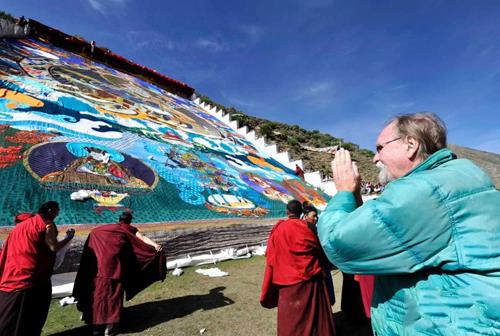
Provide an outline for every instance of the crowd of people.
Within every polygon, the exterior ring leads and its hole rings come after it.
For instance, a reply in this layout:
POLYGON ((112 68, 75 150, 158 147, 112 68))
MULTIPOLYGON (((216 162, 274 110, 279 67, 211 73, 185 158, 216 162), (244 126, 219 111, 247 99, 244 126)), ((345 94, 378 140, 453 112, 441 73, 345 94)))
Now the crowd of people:
MULTIPOLYGON (((335 301, 331 271, 334 264, 344 274, 342 309, 352 317, 370 319, 374 335, 500 335, 500 194, 489 176, 469 160, 459 159, 447 147, 445 125, 435 114, 417 113, 394 117, 378 135, 374 162, 380 170, 379 180, 386 187, 378 197, 363 204, 359 171, 348 150, 338 149, 332 162, 332 170, 337 192, 321 213, 309 203, 292 200, 286 206, 287 218, 278 222, 269 234, 260 302, 264 308, 277 308, 277 335, 336 335, 331 306, 335 301), (362 304, 356 307, 352 302, 356 296, 362 304)), ((85 244, 73 292, 84 321, 92 325, 95 335, 113 335, 117 333, 124 297, 129 299, 153 282, 164 279, 166 271, 165 257, 161 247, 131 226, 132 212, 123 212, 117 224, 99 226, 91 231, 85 244)), ((59 212, 58 203, 50 201, 42 205, 36 214, 24 213, 15 217, 16 224, 6 240, 0 254, 0 335, 39 335, 46 320, 51 296, 51 277, 57 253, 69 243, 75 234, 71 229, 60 242, 54 221, 59 212)))
POLYGON ((383 190, 383 185, 379 183, 375 184, 372 183, 368 181, 361 181, 360 186, 360 193, 363 195, 367 195, 378 194, 382 192, 383 190))

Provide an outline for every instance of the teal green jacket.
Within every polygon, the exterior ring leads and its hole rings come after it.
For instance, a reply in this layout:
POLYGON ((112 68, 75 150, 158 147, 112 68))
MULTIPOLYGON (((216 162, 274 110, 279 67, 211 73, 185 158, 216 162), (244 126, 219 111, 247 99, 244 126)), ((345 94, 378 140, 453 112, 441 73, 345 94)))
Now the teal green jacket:
POLYGON ((373 331, 379 336, 426 335, 500 335, 500 192, 496 190, 490 178, 479 168, 468 160, 457 158, 449 149, 441 149, 406 175, 388 184, 379 198, 367 202, 357 209, 354 195, 349 192, 337 192, 321 215, 318 224, 318 231, 320 242, 331 262, 346 273, 376 275, 375 287, 371 310, 373 331))

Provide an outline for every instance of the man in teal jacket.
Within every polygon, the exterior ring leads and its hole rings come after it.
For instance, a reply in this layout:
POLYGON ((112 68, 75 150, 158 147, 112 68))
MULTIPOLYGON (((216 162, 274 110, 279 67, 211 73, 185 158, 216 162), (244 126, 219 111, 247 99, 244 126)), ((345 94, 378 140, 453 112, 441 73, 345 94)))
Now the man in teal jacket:
POLYGON ((377 275, 371 309, 373 330, 378 336, 425 335, 500 335, 500 193, 486 174, 470 161, 457 158, 446 146, 446 130, 441 120, 432 113, 418 113, 394 118, 382 131, 377 140, 377 152, 373 160, 381 170, 379 178, 388 183, 381 196, 362 205, 359 201, 359 175, 348 151, 340 150, 332 163, 334 179, 338 191, 321 216, 318 225, 320 242, 331 262, 347 273, 377 275))

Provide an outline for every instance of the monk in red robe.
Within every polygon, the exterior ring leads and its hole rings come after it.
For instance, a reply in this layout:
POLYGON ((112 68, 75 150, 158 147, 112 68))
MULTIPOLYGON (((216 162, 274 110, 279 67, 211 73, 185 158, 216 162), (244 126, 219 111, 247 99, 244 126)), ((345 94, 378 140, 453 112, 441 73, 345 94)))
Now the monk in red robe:
POLYGON ((306 222, 300 219, 302 212, 302 204, 296 200, 292 200, 287 205, 287 213, 288 219, 279 221, 272 230, 268 240, 266 255, 266 265, 260 301, 262 306, 266 308, 278 307, 277 328, 277 334, 285 336, 306 336, 311 335, 326 336, 335 335, 331 305, 323 271, 320 263, 323 253, 317 238, 306 222))
POLYGON ((163 281, 166 275, 166 259, 161 247, 150 239, 140 234, 136 227, 131 226, 132 216, 131 212, 124 212, 119 219, 119 223, 100 226, 91 231, 85 244, 78 272, 75 281, 73 296, 78 300, 77 307, 82 313, 82 317, 85 322, 94 326, 94 335, 101 335, 104 331, 106 335, 116 335, 123 305, 123 295, 126 294, 126 299, 130 300, 139 292, 154 282, 159 280, 163 281))
POLYGON ((51 201, 42 205, 36 214, 24 213, 15 217, 16 226, 12 230, 6 240, 0 253, 0 336, 23 336, 40 335, 48 313, 52 292, 51 277, 56 256, 56 252, 68 244, 73 237, 75 231, 68 231, 66 238, 60 241, 57 240, 57 230, 54 221, 59 212, 59 206, 57 202, 51 201))
POLYGON ((295 171, 295 175, 299 176, 300 178, 304 180, 305 178, 304 172, 302 168, 300 166, 296 165, 295 171))

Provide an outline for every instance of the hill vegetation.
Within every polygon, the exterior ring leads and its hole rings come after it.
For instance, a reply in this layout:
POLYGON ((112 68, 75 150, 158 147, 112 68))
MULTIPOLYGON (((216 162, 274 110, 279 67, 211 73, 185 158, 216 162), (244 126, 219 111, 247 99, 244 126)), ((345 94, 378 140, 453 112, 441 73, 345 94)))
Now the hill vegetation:
POLYGON ((232 119, 238 121, 240 127, 246 126, 251 130, 253 129, 259 135, 264 137, 268 143, 275 143, 280 151, 288 151, 290 155, 291 160, 303 160, 305 171, 318 171, 324 176, 331 176, 331 172, 330 163, 332 159, 332 154, 327 152, 328 147, 340 145, 345 148, 351 151, 353 159, 357 161, 363 181, 377 182, 378 169, 372 163, 374 153, 366 149, 360 149, 358 145, 333 136, 329 134, 322 133, 317 130, 307 130, 297 125, 291 125, 250 116, 232 107, 228 108, 220 104, 213 101, 208 96, 198 95, 201 101, 217 107, 230 114, 232 119))
POLYGON ((3 11, 0 11, 0 19, 2 19, 6 20, 10 22, 14 22, 16 21, 15 17, 8 13, 3 11))

